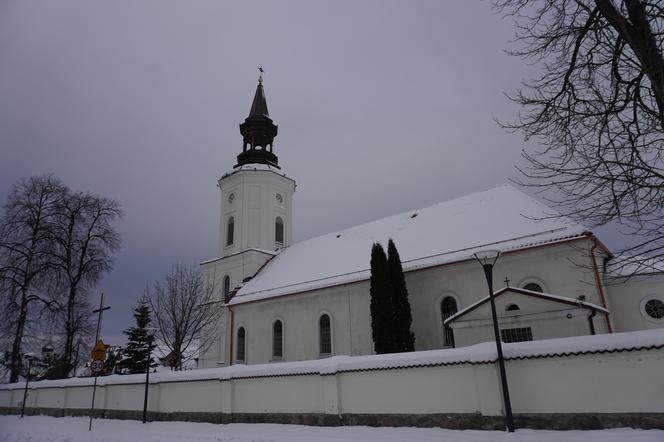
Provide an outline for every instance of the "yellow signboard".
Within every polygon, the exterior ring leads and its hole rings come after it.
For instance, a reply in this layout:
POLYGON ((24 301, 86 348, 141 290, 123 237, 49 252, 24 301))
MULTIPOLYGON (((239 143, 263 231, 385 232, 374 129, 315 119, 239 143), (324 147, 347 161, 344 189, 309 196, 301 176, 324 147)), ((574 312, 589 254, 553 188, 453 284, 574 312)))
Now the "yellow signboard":
POLYGON ((92 351, 91 352, 91 358, 94 360, 99 360, 103 361, 106 360, 106 346, 102 340, 100 339, 95 345, 92 351))

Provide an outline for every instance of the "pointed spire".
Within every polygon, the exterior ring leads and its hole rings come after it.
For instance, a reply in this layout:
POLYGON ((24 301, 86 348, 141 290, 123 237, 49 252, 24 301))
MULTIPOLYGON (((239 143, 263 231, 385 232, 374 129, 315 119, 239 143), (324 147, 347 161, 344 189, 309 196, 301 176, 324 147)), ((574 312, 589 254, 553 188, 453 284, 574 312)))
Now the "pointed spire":
POLYGON ((249 115, 249 117, 260 115, 269 116, 266 100, 262 83, 262 74, 259 78, 259 82, 257 87, 253 101, 249 115))
POLYGON ((249 116, 245 120, 240 126, 240 131, 243 138, 243 151, 237 156, 238 163, 233 167, 239 167, 242 165, 256 163, 268 164, 278 168, 278 157, 272 152, 274 138, 276 137, 278 131, 277 127, 269 116, 263 85, 263 80, 262 75, 263 71, 262 67, 259 67, 260 74, 257 87, 252 104, 249 116))

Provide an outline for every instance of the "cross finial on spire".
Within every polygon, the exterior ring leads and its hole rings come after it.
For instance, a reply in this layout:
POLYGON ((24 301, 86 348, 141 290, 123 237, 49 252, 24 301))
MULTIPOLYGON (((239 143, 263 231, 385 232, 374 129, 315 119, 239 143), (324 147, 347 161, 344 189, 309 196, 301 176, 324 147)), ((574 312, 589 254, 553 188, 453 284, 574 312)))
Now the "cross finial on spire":
POLYGON ((264 70, 261 64, 258 68, 260 74, 259 75, 259 82, 261 85, 263 80, 262 77, 263 72, 264 74, 264 70))

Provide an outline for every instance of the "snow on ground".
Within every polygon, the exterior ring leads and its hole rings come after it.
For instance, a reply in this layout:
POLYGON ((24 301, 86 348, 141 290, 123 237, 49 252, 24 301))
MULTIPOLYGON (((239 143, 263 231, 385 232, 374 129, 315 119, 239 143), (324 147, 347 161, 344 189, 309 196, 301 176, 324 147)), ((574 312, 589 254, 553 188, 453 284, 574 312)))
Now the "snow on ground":
POLYGON ((0 416, 0 442, 28 441, 33 442, 184 442, 190 441, 203 442, 210 441, 221 442, 288 442, 292 441, 323 442, 348 441, 363 442, 503 442, 571 442, 575 441, 594 442, 661 442, 664 438, 664 430, 636 430, 627 428, 592 431, 568 431, 518 430, 513 434, 503 432, 466 430, 466 431, 431 428, 313 427, 294 425, 260 424, 239 424, 221 425, 201 423, 169 422, 157 422, 145 424, 135 421, 97 419, 93 421, 92 432, 88 432, 88 418, 57 418, 42 416, 31 416, 21 419, 17 416, 0 416))

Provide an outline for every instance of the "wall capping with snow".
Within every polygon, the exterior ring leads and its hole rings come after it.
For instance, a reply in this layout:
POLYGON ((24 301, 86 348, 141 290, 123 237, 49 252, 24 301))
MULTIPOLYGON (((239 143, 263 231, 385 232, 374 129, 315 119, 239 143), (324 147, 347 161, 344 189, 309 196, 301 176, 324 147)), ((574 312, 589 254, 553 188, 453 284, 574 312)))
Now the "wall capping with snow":
MULTIPOLYGON (((153 420, 199 420, 211 422, 270 422, 321 425, 343 425, 347 424, 439 426, 457 428, 493 429, 501 425, 502 407, 493 342, 463 348, 368 356, 336 356, 319 360, 216 368, 179 372, 161 372, 151 376, 149 410, 153 420)), ((617 426, 664 428, 664 383, 651 382, 664 372, 664 329, 656 330, 504 344, 512 405, 523 426, 538 428, 603 428, 617 426)), ((26 407, 29 414, 82 415, 89 413, 93 378, 66 379, 30 383, 26 407)), ((144 375, 99 377, 95 412, 99 417, 139 419, 143 404, 144 375)), ((17 413, 22 405, 24 383, 0 385, 0 413, 17 413)))

